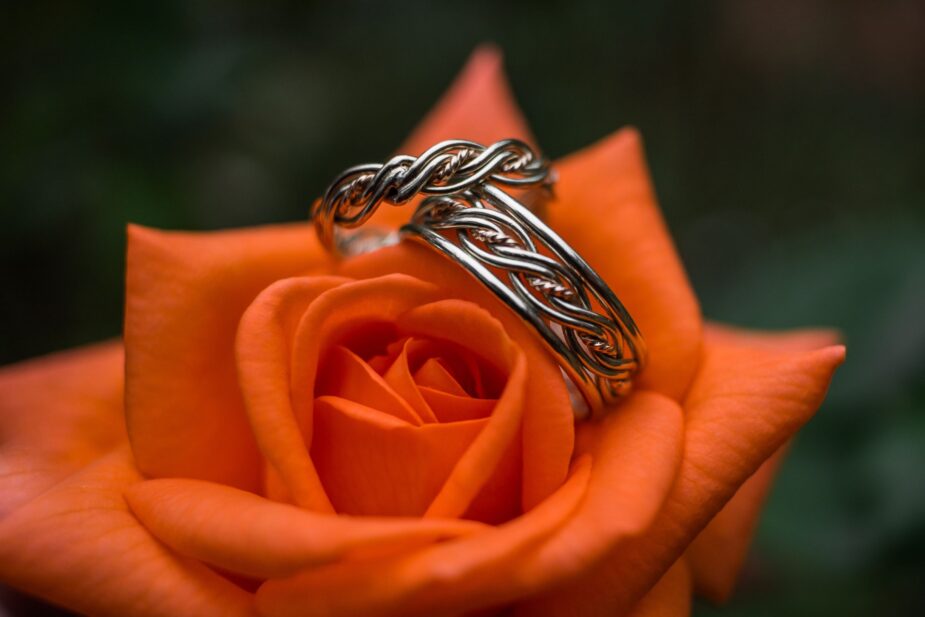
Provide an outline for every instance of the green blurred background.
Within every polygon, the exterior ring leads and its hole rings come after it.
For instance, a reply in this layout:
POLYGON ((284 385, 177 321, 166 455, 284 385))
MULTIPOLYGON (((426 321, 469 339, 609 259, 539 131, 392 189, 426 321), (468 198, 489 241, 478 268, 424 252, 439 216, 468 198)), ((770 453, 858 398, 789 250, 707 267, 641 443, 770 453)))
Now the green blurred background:
MULTIPOLYGON (((37 2, 0 8, 0 202, 4 219, 0 223, 0 362, 5 363, 119 334, 121 324, 124 226, 129 221, 166 228, 208 229, 304 219, 310 199, 346 164, 386 156, 444 90, 476 44, 489 40, 502 46, 514 90, 546 153, 560 157, 628 123, 640 128, 665 214, 707 317, 761 329, 829 325, 843 330, 850 353, 819 416, 801 433, 773 491, 736 597, 722 610, 698 603, 695 615, 925 615, 925 146, 925 3, 917 0, 731 0, 707 2, 421 2, 242 3, 164 1, 136 7, 123 2, 37 2)), ((31 601, 7 594, 10 614, 52 614, 31 601)))

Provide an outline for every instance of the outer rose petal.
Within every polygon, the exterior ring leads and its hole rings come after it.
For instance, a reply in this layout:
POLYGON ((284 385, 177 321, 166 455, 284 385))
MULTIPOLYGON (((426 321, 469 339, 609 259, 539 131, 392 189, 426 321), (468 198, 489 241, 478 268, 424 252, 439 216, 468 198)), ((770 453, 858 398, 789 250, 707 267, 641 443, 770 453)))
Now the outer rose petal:
POLYGON ((788 449, 785 444, 749 478, 692 543, 685 554, 692 571, 697 593, 716 603, 725 601, 731 594, 746 556, 763 505, 775 477, 788 449))
POLYGON ((23 590, 80 612, 100 616, 160 617, 164 615, 197 617, 210 616, 247 616, 253 614, 253 597, 198 562, 179 558, 150 535, 129 511, 122 494, 126 486, 141 479, 125 447, 110 454, 39 496, 0 522, 0 578, 23 590))
POLYGON ((641 389, 653 389, 680 400, 688 388, 699 361, 702 325, 699 307, 660 212, 649 180, 639 135, 634 129, 625 129, 558 162, 559 179, 555 186, 555 198, 548 208, 549 224, 585 258, 609 284, 638 323, 649 349, 649 363, 636 384, 641 389))
POLYGON ((456 603, 449 601, 439 614, 462 613, 468 603, 492 604, 491 599, 457 585, 460 578, 471 576, 470 584, 478 585, 478 573, 483 572, 488 579, 528 548, 545 538, 564 522, 575 509, 583 496, 590 476, 590 459, 585 457, 577 462, 569 478, 555 494, 521 517, 503 525, 458 541, 432 547, 403 558, 338 564, 305 572, 290 578, 265 582, 257 592, 259 614, 269 617, 325 616, 390 615, 405 617, 416 614, 433 615, 428 600, 415 593, 423 587, 432 593, 448 589, 457 593, 461 599, 456 603))
POLYGON ((683 552, 690 543, 744 482, 808 420, 821 404, 834 370, 844 360, 845 350, 841 345, 808 352, 782 351, 758 347, 744 347, 711 338, 706 339, 704 361, 685 402, 685 453, 679 476, 661 513, 647 533, 612 552, 600 566, 572 584, 539 597, 535 604, 548 610, 548 614, 595 615, 604 608, 618 615, 629 609, 683 552))
MULTIPOLYGON (((532 142, 529 129, 513 97, 504 74, 501 51, 492 46, 482 46, 473 53, 464 69, 434 108, 416 128, 398 151, 403 154, 418 155, 438 142, 449 139, 466 139, 485 144, 489 144, 504 138, 518 138, 532 142)), ((400 208, 380 208, 369 223, 391 228, 397 227, 407 221, 414 208, 409 207, 400 208)))
POLYGON ((0 519, 33 497, 43 492, 65 477, 85 466, 126 439, 122 401, 124 359, 122 345, 116 341, 52 355, 3 368, 0 372, 0 519))
MULTIPOLYGON (((690 569, 685 559, 681 557, 631 610, 627 617, 688 617, 691 611, 692 589, 690 569)), ((612 614, 602 613, 602 616, 611 617, 612 614)))
POLYGON ((299 569, 334 561, 362 549, 404 549, 481 530, 485 526, 471 521, 406 518, 351 517, 340 515, 321 515, 287 504, 280 504, 237 489, 196 480, 160 479, 137 483, 129 487, 125 495, 133 511, 157 538, 178 552, 233 572, 263 578, 287 576, 299 569))
POLYGON ((234 362, 234 336, 240 316, 259 291, 275 280, 320 266, 328 260, 309 226, 285 226, 213 233, 160 232, 133 226, 129 227, 125 330, 126 352, 126 411, 129 436, 140 471, 151 477, 188 477, 206 479, 255 491, 259 486, 261 466, 238 388, 234 362))
POLYGON ((811 351, 839 344, 842 339, 838 331, 830 329, 800 329, 784 331, 770 331, 750 330, 713 322, 707 322, 704 329, 705 336, 709 338, 712 343, 747 348, 757 348, 784 352, 788 351, 799 352, 811 351))
MULTIPOLYGON (((687 560, 691 568, 698 593, 716 602, 725 601, 731 594, 757 524, 757 520, 774 478, 787 450, 785 445, 768 459, 711 521, 687 551, 687 560)), ((716 324, 708 324, 705 332, 712 342, 745 347, 757 347, 783 351, 808 351, 836 344, 840 336, 831 330, 804 330, 776 333, 767 333, 747 331, 716 324)))
MULTIPOLYGON (((579 434, 579 451, 589 448, 594 458, 596 471, 583 504, 558 533, 515 566, 521 576, 534 580, 533 592, 549 589, 551 583, 585 578, 610 551, 644 532, 652 523, 674 483, 682 459, 683 421, 681 410, 673 400, 653 392, 638 392, 629 398, 621 407, 598 422, 583 425, 579 434)), ((571 614, 567 606, 550 607, 541 602, 528 601, 517 607, 520 616, 571 614)))
POLYGON ((404 558, 369 563, 367 567, 349 563, 305 572, 289 579, 267 582, 257 591, 258 605, 263 614, 281 617, 291 615, 403 615, 464 614, 469 611, 507 605, 560 579, 582 573, 608 548, 647 528, 669 490, 681 456, 682 417, 677 403, 656 393, 639 393, 596 427, 590 441, 590 455, 581 456, 564 486, 536 508, 499 527, 419 551, 404 558))

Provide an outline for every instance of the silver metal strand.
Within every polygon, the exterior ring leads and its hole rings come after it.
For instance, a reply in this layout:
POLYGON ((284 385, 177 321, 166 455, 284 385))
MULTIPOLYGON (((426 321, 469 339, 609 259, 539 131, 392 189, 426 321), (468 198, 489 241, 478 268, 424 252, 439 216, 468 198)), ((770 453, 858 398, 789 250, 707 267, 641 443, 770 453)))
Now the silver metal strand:
MULTIPOLYGON (((505 139, 488 146, 465 140, 451 140, 438 143, 418 157, 399 155, 382 164, 367 164, 350 168, 338 176, 312 208, 311 215, 322 243, 331 251, 342 254, 353 254, 362 247, 369 247, 369 234, 362 243, 354 242, 340 230, 357 228, 367 222, 383 202, 393 205, 403 205, 418 195, 449 195, 468 190, 486 182, 515 187, 540 185, 548 180, 549 164, 525 143, 515 139, 505 139)), ((395 236, 383 236, 382 244, 394 242, 395 236)))
POLYGON ((411 221, 400 230, 404 236, 423 242, 464 267, 524 319, 533 325, 546 345, 557 358, 565 373, 581 393, 591 413, 595 414, 629 394, 634 376, 645 363, 645 344, 637 326, 613 292, 593 269, 566 243, 525 206, 489 181, 452 196, 429 197, 419 205, 411 221))

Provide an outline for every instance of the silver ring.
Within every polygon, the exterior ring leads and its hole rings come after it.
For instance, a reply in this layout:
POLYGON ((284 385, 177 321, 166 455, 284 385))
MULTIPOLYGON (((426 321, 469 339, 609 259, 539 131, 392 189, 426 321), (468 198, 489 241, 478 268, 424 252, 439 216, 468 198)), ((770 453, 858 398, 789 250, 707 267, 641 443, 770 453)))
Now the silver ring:
POLYGON ((634 378, 646 362, 646 345, 637 325, 611 289, 586 261, 527 207, 497 185, 551 187, 551 173, 547 164, 522 142, 507 139, 486 148, 475 143, 457 140, 438 144, 419 157, 397 156, 384 165, 372 164, 352 168, 337 178, 312 210, 317 231, 325 245, 336 253, 356 255, 405 237, 426 244, 461 266, 498 296, 512 310, 533 326, 549 351, 555 356, 569 384, 577 417, 595 416, 630 392, 634 378), (419 193, 427 195, 418 205, 409 223, 396 234, 369 237, 362 234, 344 237, 337 233, 338 227, 355 228, 365 222, 380 203, 403 204, 419 193))
POLYGON ((383 164, 374 163, 350 167, 334 180, 321 198, 314 203, 311 210, 317 233, 323 245, 334 254, 345 256, 363 253, 398 241, 398 234, 383 230, 358 230, 375 212, 383 202, 392 205, 404 205, 419 194, 430 195, 450 194, 469 189, 486 181, 514 187, 535 185, 546 181, 549 173, 548 163, 523 142, 515 139, 505 139, 488 146, 465 140, 450 140, 438 143, 419 156, 398 155, 383 164), (348 234, 344 230, 356 230, 348 234))
POLYGON ((630 392, 634 375, 644 366, 646 350, 644 341, 631 316, 606 283, 574 250, 528 209, 501 189, 488 182, 466 191, 451 195, 429 197, 420 204, 410 222, 401 229, 403 235, 422 241, 465 268, 536 329, 586 403, 588 408, 576 410, 578 415, 598 415, 604 407, 617 401, 630 392))

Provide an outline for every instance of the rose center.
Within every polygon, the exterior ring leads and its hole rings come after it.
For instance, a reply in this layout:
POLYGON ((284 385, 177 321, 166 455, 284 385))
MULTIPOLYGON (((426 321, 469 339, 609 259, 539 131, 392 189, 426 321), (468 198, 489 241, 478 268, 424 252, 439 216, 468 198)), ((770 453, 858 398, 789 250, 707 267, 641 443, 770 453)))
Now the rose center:
MULTIPOLYGON (((388 326, 377 326, 353 333, 353 337, 329 348, 322 358, 315 385, 311 445, 311 455, 323 485, 335 509, 344 514, 422 516, 449 482, 460 459, 485 428, 504 388, 506 377, 491 361, 457 344, 404 334, 388 326)), ((519 506, 520 442, 507 448, 494 476, 461 516, 494 522, 514 517, 519 506)))

